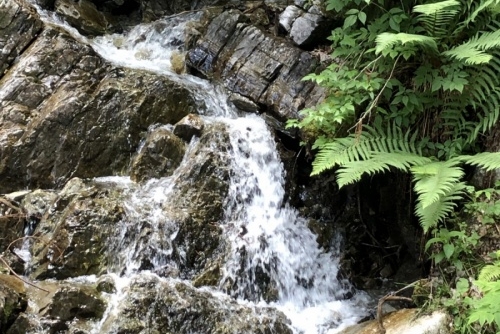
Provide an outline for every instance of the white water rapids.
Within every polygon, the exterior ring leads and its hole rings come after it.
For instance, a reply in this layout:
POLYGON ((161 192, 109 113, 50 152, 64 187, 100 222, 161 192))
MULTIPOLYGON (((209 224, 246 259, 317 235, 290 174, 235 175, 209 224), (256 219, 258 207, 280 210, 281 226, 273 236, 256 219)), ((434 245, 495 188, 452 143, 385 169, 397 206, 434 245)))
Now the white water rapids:
MULTIPOLYGON (((123 35, 117 34, 91 39, 79 35, 77 31, 50 14, 38 9, 47 23, 60 26, 80 41, 88 44, 105 59, 120 66, 145 70, 174 78, 193 88, 199 98, 205 101, 207 109, 204 113, 208 122, 222 122, 228 126, 231 143, 231 174, 229 194, 225 204, 225 221, 221 223, 224 233, 231 242, 232 257, 226 260, 219 289, 213 292, 215 296, 221 293, 228 282, 236 282, 237 289, 230 292, 231 296, 246 305, 261 305, 266 303, 260 298, 262 292, 257 282, 261 275, 271 278, 269 284, 276 292, 276 301, 269 304, 282 311, 291 321, 294 334, 330 334, 357 322, 366 312, 366 297, 359 292, 349 299, 345 299, 351 288, 349 284, 338 280, 338 262, 335 257, 319 248, 315 236, 295 210, 284 203, 284 169, 277 152, 273 137, 262 118, 255 115, 238 116, 238 112, 226 102, 227 97, 221 88, 216 88, 208 82, 186 74, 177 76, 171 69, 170 58, 173 52, 182 52, 182 40, 190 20, 196 19, 196 15, 179 16, 174 19, 167 18, 148 24, 139 25, 123 35)), ((153 268, 175 266, 166 262, 172 252, 171 243, 178 231, 176 226, 162 215, 161 205, 169 196, 178 173, 170 177, 150 181, 143 185, 134 185, 126 178, 100 178, 95 181, 105 183, 118 183, 128 188, 129 198, 126 204, 128 218, 120 224, 121 240, 116 247, 121 256, 114 269, 118 292, 110 297, 109 307, 106 314, 112 313, 123 297, 129 280, 140 271, 139 253, 147 250, 151 252, 153 268), (148 221, 153 231, 146 243, 126 239, 125 235, 141 235, 140 221, 148 221)), ((99 334, 101 322, 92 330, 99 334)), ((186 156, 196 143, 192 142, 186 156)))

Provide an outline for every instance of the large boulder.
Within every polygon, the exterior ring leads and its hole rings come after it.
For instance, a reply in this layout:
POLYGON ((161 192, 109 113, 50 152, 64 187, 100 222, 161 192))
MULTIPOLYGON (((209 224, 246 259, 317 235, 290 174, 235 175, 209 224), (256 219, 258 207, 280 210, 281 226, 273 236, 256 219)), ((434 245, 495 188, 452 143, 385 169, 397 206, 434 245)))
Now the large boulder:
POLYGON ((178 212, 175 219, 178 225, 178 231, 173 241, 173 256, 185 278, 191 278, 211 265, 212 260, 225 251, 225 244, 219 222, 223 217, 224 211, 223 204, 228 192, 229 182, 230 164, 228 152, 230 148, 229 134, 224 124, 213 124, 205 127, 204 133, 201 137, 196 147, 190 151, 185 163, 180 167, 179 176, 174 187, 171 199, 165 206, 166 212, 178 212))
POLYGON ((448 314, 443 311, 436 311, 431 314, 425 315, 419 315, 419 309, 403 309, 383 316, 382 322, 385 332, 380 328, 380 324, 378 320, 369 321, 349 327, 337 333, 340 334, 370 334, 374 333, 399 334, 403 333, 408 334, 450 334, 450 319, 448 314))
POLYGON ((102 318, 107 307, 107 303, 101 295, 96 289, 95 285, 91 282, 82 279, 78 281, 44 281, 38 282, 34 285, 27 288, 26 294, 29 298, 31 306, 18 316, 6 332, 8 334, 68 333, 88 333, 94 322, 102 318))
POLYGON ((101 319, 106 309, 106 304, 97 291, 91 286, 80 285, 78 286, 64 286, 58 289, 51 298, 51 301, 43 311, 42 313, 48 317, 53 319, 57 319, 62 322, 65 322, 76 318, 81 319, 88 319, 90 318, 101 319))
POLYGON ((36 279, 53 278, 61 279, 86 275, 101 274, 106 271, 108 260, 106 253, 110 237, 113 233, 116 225, 122 218, 124 211, 122 206, 123 196, 123 191, 118 187, 112 189, 90 182, 85 182, 76 178, 71 180, 59 194, 51 206, 51 209, 46 211, 34 232, 33 244, 31 248, 33 258, 30 265, 31 277, 36 279))
POLYGON ((86 0, 75 1, 69 0, 56 0, 54 5, 56 13, 65 19, 66 22, 78 29, 80 33, 87 35, 101 35, 107 32, 109 27, 111 26, 112 17, 109 16, 98 10, 93 2, 86 0))
POLYGON ((164 16, 186 11, 199 9, 215 5, 220 6, 233 1, 227 0, 137 0, 140 4, 143 21, 151 21, 164 16))
POLYGON ((181 162, 185 152, 185 145, 183 141, 169 130, 162 128, 157 128, 150 133, 141 147, 137 155, 132 162, 130 175, 132 180, 137 181, 143 181, 152 178, 157 178, 171 175, 181 162))
POLYGON ((0 4, 0 80, 5 71, 22 52, 36 37, 39 32, 42 28, 43 24, 36 13, 25 4, 23 0, 2 0, 0 4))
POLYGON ((142 137, 150 125, 158 123, 175 123, 188 114, 204 107, 203 101, 197 101, 186 87, 165 77, 143 71, 114 68, 102 61, 91 48, 56 30, 48 29, 23 54, 20 60, 0 82, 0 106, 2 113, 0 120, 0 193, 7 192, 27 186, 48 188, 62 186, 70 177, 93 177, 123 173, 129 166, 130 158, 137 149, 142 137))
POLYGON ((13 276, 2 274, 0 274, 0 332, 4 333, 12 324, 16 320, 17 316, 27 308, 27 302, 26 293, 23 282, 13 276))
POLYGON ((7 197, 0 197, 0 254, 7 249, 10 244, 23 236, 26 215, 24 210, 19 206, 19 204, 12 200, 7 197))
POLYGON ((228 297, 224 297, 218 294, 214 295, 210 292, 196 289, 189 285, 175 280, 162 280, 152 275, 141 275, 134 278, 125 289, 126 297, 121 301, 116 313, 109 315, 99 333, 120 333, 137 334, 146 332, 153 333, 169 333, 186 334, 190 333, 223 334, 235 333, 246 334, 291 334, 292 330, 288 326, 288 321, 282 313, 269 308, 261 307, 252 308, 239 304, 228 297))
POLYGON ((228 89, 233 92, 239 94, 264 107, 263 109, 272 113, 279 119, 298 118, 298 110, 308 106, 315 105, 323 95, 323 91, 312 83, 301 80, 305 75, 314 71, 318 64, 314 57, 283 40, 266 34, 259 29, 249 24, 245 16, 237 11, 227 11, 218 16, 210 23, 205 34, 198 42, 196 46, 188 52, 187 63, 191 69, 208 77, 219 77, 228 89))

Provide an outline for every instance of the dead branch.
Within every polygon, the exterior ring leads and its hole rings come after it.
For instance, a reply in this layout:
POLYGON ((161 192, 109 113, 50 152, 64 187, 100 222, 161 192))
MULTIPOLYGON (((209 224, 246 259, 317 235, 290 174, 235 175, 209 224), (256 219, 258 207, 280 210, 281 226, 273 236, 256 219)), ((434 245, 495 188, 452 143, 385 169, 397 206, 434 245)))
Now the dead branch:
POLYGON ((33 283, 26 280, 22 277, 17 274, 1 256, 0 257, 0 262, 4 263, 3 264, 9 271, 12 275, 26 284, 27 284, 47 293, 49 293, 49 291, 40 287, 33 283))
POLYGON ((380 334, 385 334, 386 330, 383 325, 383 315, 382 308, 383 304, 387 301, 402 301, 413 302, 412 298, 407 297, 403 297, 397 296, 396 295, 407 289, 411 287, 413 287, 420 281, 416 281, 406 286, 379 299, 377 310, 377 319, 378 323, 379 331, 380 334))

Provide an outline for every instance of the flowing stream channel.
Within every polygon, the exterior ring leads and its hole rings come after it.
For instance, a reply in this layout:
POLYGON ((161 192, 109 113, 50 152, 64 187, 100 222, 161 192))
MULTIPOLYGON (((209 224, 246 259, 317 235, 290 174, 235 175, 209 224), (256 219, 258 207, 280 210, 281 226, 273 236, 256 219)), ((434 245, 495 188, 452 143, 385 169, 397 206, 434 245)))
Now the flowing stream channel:
MULTIPOLYGON (((290 320, 293 332, 297 334, 321 334, 334 333, 347 326, 355 323, 366 314, 367 297, 363 293, 355 292, 349 283, 338 279, 339 264, 335 254, 324 252, 317 244, 316 237, 307 227, 306 220, 284 201, 284 169, 277 152, 273 137, 264 120, 256 115, 241 115, 228 103, 223 89, 203 80, 187 74, 177 75, 171 69, 170 59, 173 52, 182 52, 182 40, 189 21, 198 19, 197 14, 182 15, 137 26, 123 34, 116 34, 89 39, 83 36, 51 13, 37 9, 48 24, 60 26, 78 40, 91 46, 104 58, 119 66, 145 70, 169 77, 191 87, 197 98, 204 101, 207 108, 201 114, 207 122, 225 123, 230 132, 230 180, 229 193, 225 203, 224 222, 220 223, 233 251, 222 267, 222 277, 219 287, 205 288, 216 296, 227 295, 245 305, 263 305, 281 310, 290 320), (276 295, 275 302, 264 303, 257 280, 264 274, 269 278, 276 295), (227 292, 228 281, 238 287, 227 292)), ((142 272, 140 260, 142 252, 148 252, 153 269, 148 269, 151 275, 166 266, 175 267, 175 263, 169 263, 172 248, 170 243, 178 231, 177 226, 162 215, 161 205, 169 198, 183 165, 190 162, 186 159, 171 177, 151 180, 141 185, 132 183, 128 177, 111 177, 95 179, 97 182, 118 184, 127 189, 126 218, 121 223, 114 250, 118 254, 115 267, 110 269, 118 291, 109 297, 109 305, 103 320, 95 325, 92 332, 99 333, 107 317, 125 296, 130 279, 142 272), (147 221, 153 230, 147 242, 133 239, 141 234, 139 221, 147 221)), ((186 157, 197 143, 194 139, 187 150, 186 157)), ((171 278, 159 278, 166 281, 171 278)))

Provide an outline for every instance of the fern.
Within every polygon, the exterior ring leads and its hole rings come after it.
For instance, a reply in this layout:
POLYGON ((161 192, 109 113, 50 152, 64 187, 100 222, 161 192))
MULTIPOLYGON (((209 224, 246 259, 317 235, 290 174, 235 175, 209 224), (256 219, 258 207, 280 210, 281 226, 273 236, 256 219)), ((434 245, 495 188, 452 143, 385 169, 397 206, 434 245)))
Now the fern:
POLYGON ((416 144, 416 132, 410 138, 410 133, 403 134, 400 128, 396 126, 388 127, 386 132, 380 126, 364 126, 365 131, 362 131, 359 135, 355 134, 342 138, 336 138, 326 143, 321 143, 319 147, 319 151, 313 163, 313 170, 312 175, 316 175, 328 169, 346 164, 352 162, 370 159, 373 152, 384 152, 388 153, 397 152, 403 152, 412 153, 416 155, 422 155, 421 147, 416 144))
POLYGON ((455 159, 442 162, 432 162, 428 164, 414 167, 411 170, 414 177, 415 185, 414 189, 419 196, 419 201, 422 207, 424 208, 439 200, 443 196, 450 194, 454 188, 455 184, 460 181, 464 174, 463 170, 457 166, 460 161, 455 159))
POLYGON ((413 8, 413 12, 420 13, 418 20, 424 27, 428 35, 441 38, 446 36, 449 30, 450 24, 455 18, 459 12, 460 2, 456 0, 446 0, 441 2, 419 5, 418 5, 413 8))
POLYGON ((496 262, 496 263, 492 265, 488 265, 482 268, 478 277, 478 280, 481 281, 490 282, 495 281, 500 279, 500 262, 496 262))
POLYGON ((418 217, 424 233, 437 226, 438 222, 443 221, 453 211, 456 206, 457 201, 461 199, 465 188, 465 184, 461 182, 457 182, 452 185, 445 194, 438 197, 438 199, 431 204, 426 206, 422 206, 421 196, 419 196, 415 208, 415 212, 418 217))
POLYGON ((462 161, 471 165, 477 166, 488 171, 500 168, 500 152, 490 153, 492 152, 484 152, 471 156, 462 156, 458 158, 462 161))
POLYGON ((376 44, 375 53, 378 54, 382 53, 385 51, 390 51, 395 45, 399 45, 412 44, 425 48, 437 53, 438 51, 438 47, 435 39, 432 37, 417 34, 397 33, 398 34, 385 32, 378 35, 376 39, 376 44))
POLYGON ((500 6, 500 1, 498 0, 483 0, 481 1, 477 1, 477 4, 475 8, 467 18, 468 19, 464 20, 464 24, 467 25, 475 21, 475 20, 480 13, 486 10, 494 11, 498 10, 498 6, 500 6))
POLYGON ((443 52, 443 55, 462 61, 469 65, 475 65, 488 63, 492 60, 493 56, 486 51, 500 47, 500 30, 499 30, 489 32, 479 33, 474 37, 470 39, 466 42, 447 51, 443 52))
POLYGON ((337 173, 337 180, 339 187, 341 187, 359 181, 364 174, 372 175, 377 173, 381 173, 388 170, 392 167, 407 173, 412 166, 421 165, 432 162, 430 159, 417 154, 405 152, 372 152, 367 160, 346 163, 342 165, 342 167, 337 173))
POLYGON ((486 324, 490 325, 494 324, 500 330, 500 310, 498 307, 498 301, 500 298, 500 262, 498 259, 500 256, 500 251, 496 251, 496 255, 497 259, 493 264, 487 265, 481 269, 477 280, 473 282, 480 290, 482 293, 482 297, 474 302, 474 308, 469 315, 468 320, 469 324, 477 322, 482 326, 486 324))

